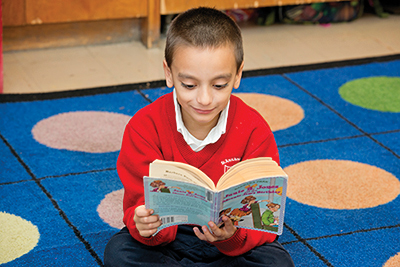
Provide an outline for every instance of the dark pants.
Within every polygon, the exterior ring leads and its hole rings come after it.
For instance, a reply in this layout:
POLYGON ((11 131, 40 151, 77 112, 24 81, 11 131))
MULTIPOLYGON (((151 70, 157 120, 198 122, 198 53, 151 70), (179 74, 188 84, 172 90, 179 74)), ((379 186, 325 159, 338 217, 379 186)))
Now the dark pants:
POLYGON ((199 240, 194 233, 192 227, 188 226, 179 226, 177 235, 175 241, 165 246, 147 246, 133 239, 126 227, 111 238, 106 247, 104 257, 105 267, 116 266, 213 266, 217 267, 232 266, 265 266, 292 267, 294 264, 288 252, 276 241, 259 246, 244 254, 234 257, 227 256, 218 251, 216 247, 204 241, 199 240))

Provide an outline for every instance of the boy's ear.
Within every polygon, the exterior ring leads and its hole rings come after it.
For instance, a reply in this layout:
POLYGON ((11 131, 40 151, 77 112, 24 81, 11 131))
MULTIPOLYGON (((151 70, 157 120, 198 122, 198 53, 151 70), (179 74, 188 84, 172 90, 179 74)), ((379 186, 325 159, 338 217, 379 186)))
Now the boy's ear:
POLYGON ((243 61, 235 77, 235 81, 233 86, 235 89, 239 88, 240 83, 243 71, 244 65, 244 61, 243 61))
POLYGON ((168 65, 165 59, 163 61, 163 65, 165 76, 167 87, 172 88, 173 86, 173 82, 171 70, 168 65))

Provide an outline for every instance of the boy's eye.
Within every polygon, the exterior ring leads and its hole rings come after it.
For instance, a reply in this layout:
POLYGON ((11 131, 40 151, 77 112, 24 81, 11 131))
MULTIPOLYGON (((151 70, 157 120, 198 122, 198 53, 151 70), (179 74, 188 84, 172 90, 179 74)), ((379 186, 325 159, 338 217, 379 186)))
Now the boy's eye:
POLYGON ((217 84, 213 86, 218 89, 222 89, 228 86, 228 83, 224 84, 217 84))
POLYGON ((181 83, 182 87, 189 89, 193 89, 195 86, 196 85, 188 84, 181 83))

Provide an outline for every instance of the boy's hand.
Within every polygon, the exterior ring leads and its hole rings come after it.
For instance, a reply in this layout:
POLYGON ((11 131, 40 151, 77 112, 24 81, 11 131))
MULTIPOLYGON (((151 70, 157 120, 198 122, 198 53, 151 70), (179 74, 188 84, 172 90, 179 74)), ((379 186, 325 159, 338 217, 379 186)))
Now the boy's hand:
POLYGON ((146 209, 144 205, 140 206, 138 206, 135 210, 134 220, 136 224, 136 228, 138 229, 140 235, 144 237, 149 237, 156 233, 157 229, 162 223, 158 215, 151 215, 155 212, 151 209, 146 209))
POLYGON ((196 227, 193 228, 195 233, 198 238, 204 241, 213 242, 225 240, 233 236, 237 229, 233 224, 231 220, 226 216, 223 216, 222 219, 224 223, 224 227, 220 228, 214 223, 210 221, 208 224, 212 231, 211 233, 207 226, 203 226, 202 229, 203 233, 201 233, 199 229, 196 227))

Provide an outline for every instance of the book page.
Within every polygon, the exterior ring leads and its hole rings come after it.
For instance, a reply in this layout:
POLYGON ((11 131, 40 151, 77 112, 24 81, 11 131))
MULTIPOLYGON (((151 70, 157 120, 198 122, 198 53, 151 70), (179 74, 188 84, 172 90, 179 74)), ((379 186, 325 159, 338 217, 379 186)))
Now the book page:
POLYGON ((215 211, 214 210, 214 192, 200 186, 190 183, 167 179, 161 179, 148 177, 144 177, 145 201, 145 205, 147 209, 153 209, 155 214, 159 215, 163 223, 161 227, 157 230, 160 230, 173 225, 184 224, 207 225, 215 211))
POLYGON ((215 185, 213 181, 205 174, 200 170, 194 167, 184 163, 167 161, 160 160, 156 160, 150 164, 149 176, 152 177, 165 178, 170 179, 187 182, 199 185, 210 188, 211 190, 215 190, 215 185))
POLYGON ((231 187, 223 191, 222 190, 223 196, 222 206, 220 214, 228 216, 236 227, 259 230, 277 234, 280 235, 283 230, 284 215, 286 198, 287 178, 278 176, 277 177, 263 178, 251 181, 247 183, 231 187))
POLYGON ((261 178, 264 178, 278 176, 286 176, 286 174, 282 171, 284 170, 273 170, 262 168, 260 167, 259 169, 255 169, 243 170, 237 172, 234 176, 229 179, 225 180, 223 184, 218 184, 218 188, 226 189, 232 186, 238 185, 249 181, 261 178))
POLYGON ((256 158, 240 162, 227 171, 220 179, 217 184, 216 188, 219 190, 225 189, 231 186, 239 184, 247 181, 264 177, 275 176, 286 175, 280 166, 274 161, 270 158, 264 157, 266 158, 256 158))

